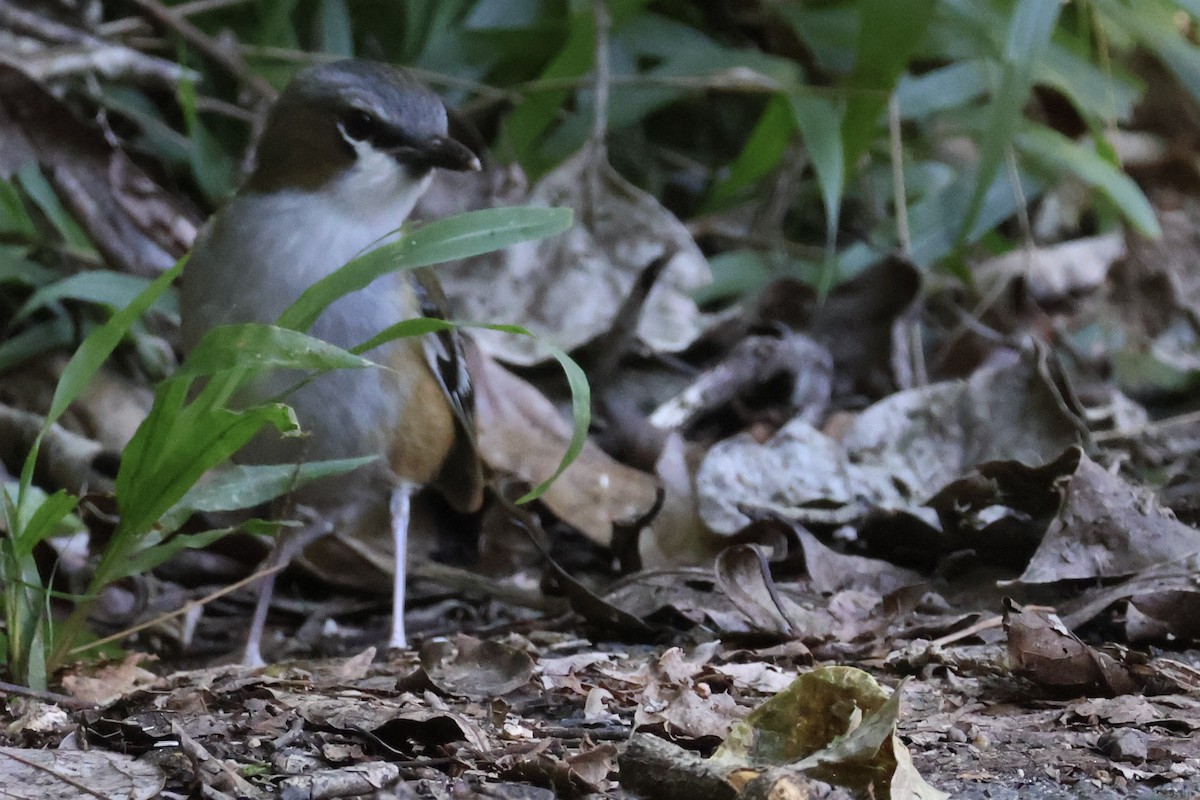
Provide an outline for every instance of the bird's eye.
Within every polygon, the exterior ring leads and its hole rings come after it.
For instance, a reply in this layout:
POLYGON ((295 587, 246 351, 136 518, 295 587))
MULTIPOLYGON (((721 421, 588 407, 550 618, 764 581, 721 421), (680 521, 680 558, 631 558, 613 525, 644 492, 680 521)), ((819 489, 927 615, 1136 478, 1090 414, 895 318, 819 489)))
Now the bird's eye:
POLYGON ((363 141, 369 138, 375 130, 377 125, 375 117, 367 111, 355 108, 346 112, 341 121, 341 126, 345 135, 354 141, 363 141))

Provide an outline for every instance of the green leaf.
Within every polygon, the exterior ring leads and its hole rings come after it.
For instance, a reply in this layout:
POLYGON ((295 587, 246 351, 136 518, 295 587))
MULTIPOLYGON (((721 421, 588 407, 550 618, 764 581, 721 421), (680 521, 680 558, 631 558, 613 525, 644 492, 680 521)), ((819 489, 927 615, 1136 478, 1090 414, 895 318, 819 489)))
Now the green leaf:
POLYGON ((520 325, 458 323, 442 319, 418 318, 397 323, 356 347, 352 348, 352 352, 366 352, 382 344, 395 339, 462 327, 487 329, 538 338, 559 363, 566 376, 572 397, 573 432, 570 442, 555 472, 518 501, 524 503, 539 498, 570 465, 580 453, 586 441, 591 418, 591 401, 590 388, 585 374, 576 362, 564 351, 532 333, 520 325))
POLYGON ((931 70, 916 77, 906 76, 902 78, 896 91, 896 97, 902 119, 920 120, 940 111, 964 107, 986 94, 988 90, 985 64, 977 59, 958 62, 931 70))
POLYGON ((935 0, 863 0, 859 3, 861 18, 855 65, 847 86, 847 102, 842 125, 842 144, 847 172, 853 169, 858 159, 875 138, 880 119, 900 76, 922 43, 933 16, 935 0))
POLYGON ((10 533, 13 543, 13 553, 20 559, 31 555, 35 546, 59 530, 60 526, 75 509, 79 499, 64 490, 60 490, 51 495, 44 496, 30 512, 28 502, 25 511, 19 511, 16 524, 10 533))
MULTIPOLYGON (((500 141, 510 148, 518 161, 527 168, 536 166, 536 147, 538 140, 554 123, 560 110, 573 93, 568 89, 553 89, 527 93, 521 102, 502 122, 500 141)), ((545 81, 583 77, 592 67, 594 60, 595 24, 590 7, 585 6, 569 17, 568 31, 561 49, 539 77, 545 81)))
POLYGON ((729 298, 746 296, 764 286, 780 270, 772 268, 770 255, 756 250, 743 249, 720 253, 710 258, 709 263, 713 278, 713 282, 699 288, 693 295, 697 303, 701 305, 729 298))
POLYGON ((28 250, 25 246, 0 245, 0 284, 18 284, 27 287, 38 287, 52 282, 59 274, 49 269, 33 261, 28 258, 28 250))
POLYGON ((147 573, 185 549, 198 549, 206 547, 233 532, 229 527, 190 534, 177 534, 160 543, 132 552, 125 562, 112 572, 111 581, 147 573))
POLYGON ((26 208, 20 194, 12 182, 0 180, 0 232, 13 234, 27 241, 35 241, 38 235, 37 228, 26 208))
POLYGON ((235 465, 222 470, 206 481, 191 488, 167 514, 166 518, 176 518, 198 512, 218 512, 252 508, 272 500, 286 493, 315 480, 350 472, 378 460, 377 456, 310 462, 298 464, 258 465, 235 465))
POLYGON ((236 184, 236 167, 233 160, 220 144, 200 118, 196 106, 196 87, 192 81, 182 80, 177 86, 177 98, 182 112, 190 146, 188 154, 190 166, 198 184, 208 199, 217 204, 231 194, 236 184))
POLYGON ((836 237, 839 225, 840 207, 845 179, 845 162, 841 136, 842 109, 828 99, 794 91, 788 97, 794 117, 812 161, 825 208, 827 245, 831 252, 836 245, 836 237))
POLYGON ((19 365, 36 356, 73 345, 77 337, 76 327, 66 315, 57 315, 51 319, 31 326, 17 334, 0 341, 0 372, 19 365))
POLYGON ((17 177, 26 193, 51 223, 67 245, 74 250, 88 254, 95 254, 95 248, 86 234, 62 205, 53 187, 45 177, 37 163, 29 163, 17 172, 17 177))
POLYGON ((176 372, 174 377, 196 377, 244 367, 256 373, 272 369, 324 370, 374 367, 372 362, 322 340, 294 330, 263 324, 246 323, 216 327, 208 331, 176 372))
MULTIPOLYGON (((150 286, 151 281, 142 277, 105 270, 91 270, 72 275, 35 291, 18 310, 14 316, 14 321, 22 320, 34 311, 64 299, 70 299, 94 303, 116 308, 127 306, 142 292, 150 286)), ((173 292, 167 291, 157 296, 150 309, 178 320, 178 300, 173 292)))
POLYGON ((62 415, 71 403, 81 394, 93 377, 140 316, 164 293, 181 272, 186 261, 185 257, 152 283, 127 306, 114 313, 108 321, 89 334, 68 362, 56 386, 43 426, 27 456, 22 469, 18 494, 18 513, 23 514, 41 444, 46 432, 62 415))
POLYGON ((296 430, 295 417, 288 407, 278 404, 255 406, 239 413, 215 406, 204 394, 187 408, 180 408, 179 385, 186 391, 188 381, 171 379, 166 382, 168 397, 158 397, 147 419, 133 437, 138 440, 134 459, 123 458, 117 479, 117 499, 121 520, 93 575, 88 591, 91 595, 121 574, 122 564, 135 552, 145 547, 145 538, 167 511, 178 503, 208 470, 230 458, 266 425, 273 425, 281 430, 296 430))
POLYGON ((1034 68, 1039 64, 1049 45, 1061 10, 1061 4, 1044 0, 1018 0, 1009 22, 1007 38, 1001 60, 1000 79, 988 112, 975 184, 959 234, 959 241, 963 240, 975 223, 986 193, 994 180, 1023 117, 1023 108, 1029 96, 1034 68))
POLYGON ((737 159, 731 165, 727 176, 714 186, 705 207, 710 211, 728 202, 745 189, 751 186, 778 165, 786 152, 792 134, 796 127, 796 121, 788 101, 783 96, 775 96, 767 104, 737 159))
POLYGON ((337 298, 366 287, 377 278, 390 272, 413 269, 452 260, 466 258, 519 243, 560 233, 571 226, 572 210, 560 208, 505 207, 474 211, 428 223, 410 231, 404 231, 398 241, 385 244, 359 257, 306 290, 296 302, 279 317, 278 326, 303 331, 308 329, 324 309, 337 298))
POLYGON ((1110 162, 1092 150, 1081 146, 1054 130, 1041 126, 1031 126, 1016 136, 1016 145, 1026 155, 1055 170, 1068 170, 1087 183, 1101 191, 1143 235, 1155 238, 1161 236, 1161 230, 1153 208, 1135 182, 1110 162))
POLYGON ((346 0, 320 0, 318 27, 321 52, 344 57, 354 56, 354 49, 352 25, 346 0))
MULTIPOLYGON (((1151 53, 1159 59, 1173 72, 1180 83, 1194 99, 1200 100, 1200 49, 1180 32, 1174 18, 1176 13, 1170 4, 1148 0, 1141 0, 1134 5, 1118 0, 1093 0, 1097 9, 1123 29, 1131 33, 1151 53)), ((1181 4, 1176 0, 1175 5, 1181 4)))
POLYGON ((796 34, 812 51, 820 67, 826 70, 839 73, 848 73, 852 69, 855 57, 855 46, 860 24, 860 14, 858 5, 845 3, 817 6, 807 3, 786 2, 773 4, 773 9, 788 22, 796 34))
POLYGON ((56 387, 46 421, 47 427, 58 420, 70 404, 80 395, 96 372, 128 332, 133 323, 147 311, 168 289, 181 272, 186 261, 186 257, 152 282, 126 306, 114 313, 106 323, 95 330, 85 339, 68 363, 56 387))

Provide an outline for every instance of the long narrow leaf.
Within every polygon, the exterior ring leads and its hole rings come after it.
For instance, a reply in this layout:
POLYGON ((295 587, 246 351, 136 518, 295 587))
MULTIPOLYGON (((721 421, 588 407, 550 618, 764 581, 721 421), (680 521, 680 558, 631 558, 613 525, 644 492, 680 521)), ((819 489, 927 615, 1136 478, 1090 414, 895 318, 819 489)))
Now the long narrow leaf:
POLYGON ((789 99, 796 122, 813 163, 825 208, 827 245, 831 252, 835 246, 840 214, 840 207, 845 181, 845 163, 841 137, 842 109, 827 99, 797 91, 790 94, 789 99))
POLYGON ((240 465, 222 470, 211 479, 193 487, 164 515, 160 526, 167 531, 174 530, 192 514, 198 512, 219 512, 252 508, 266 503, 315 480, 349 472, 378 460, 376 456, 320 461, 300 464, 240 465))
POLYGON ((1011 16, 1005 47, 1002 57, 999 82, 990 106, 974 187, 958 237, 961 243, 975 224, 986 193, 996 176, 1023 117, 1022 111, 1031 90, 1034 67, 1039 63, 1047 49, 1061 10, 1061 3, 1043 0, 1019 0, 1011 16))
POLYGON ((59 379, 43 426, 24 464, 21 476, 18 505, 24 503, 25 491, 32 483, 33 471, 45 432, 59 419, 69 406, 80 394, 139 317, 165 292, 181 272, 186 261, 186 257, 153 282, 127 306, 115 312, 109 320, 90 334, 72 356, 59 379))
MULTIPOLYGON (((150 285, 150 281, 142 277, 104 270, 93 270, 73 275, 37 290, 25 301, 13 316, 13 321, 22 320, 34 311, 59 300, 72 299, 120 308, 129 304, 150 285)), ((155 300, 150 308, 173 317, 178 317, 178 301, 170 292, 165 292, 155 300)))
POLYGON ((243 367, 255 373, 273 369, 325 370, 372 367, 372 362, 326 342, 295 330, 254 323, 244 323, 218 327, 208 331, 188 356, 174 377, 198 377, 243 367))
POLYGON ((560 233, 571 226, 572 211, 560 208, 506 207, 469 212, 423 225, 415 230, 404 232, 399 240, 379 247, 359 257, 306 290, 296 302, 279 317, 278 326, 303 331, 308 329, 327 306, 339 297, 366 287, 377 278, 390 272, 428 266, 446 261, 471 257, 519 243, 560 233))
POLYGON ((1016 144, 1022 152, 1056 170, 1066 168, 1090 185, 1100 190, 1143 235, 1156 238, 1162 233, 1153 208, 1136 183, 1118 168, 1095 152, 1080 146, 1058 132, 1042 126, 1032 126, 1017 135, 1016 144))
MULTIPOLYGON (((550 343, 539 339, 559 363, 566 376, 572 396, 572 410, 573 424, 572 437, 555 472, 518 501, 528 502, 540 497, 577 457, 585 444, 591 420, 591 401, 590 388, 585 374, 576 362, 564 351, 550 343)), ((397 323, 355 348, 353 352, 366 352, 384 343, 398 338, 414 336, 454 328, 480 328, 539 338, 524 327, 515 325, 460 323, 440 319, 418 318, 397 323)))
POLYGON ((864 0, 860 3, 861 19, 855 65, 848 84, 847 104, 842 124, 842 142, 846 170, 850 171, 874 138, 883 112, 900 76, 923 41, 932 18, 935 5, 934 0, 864 0))

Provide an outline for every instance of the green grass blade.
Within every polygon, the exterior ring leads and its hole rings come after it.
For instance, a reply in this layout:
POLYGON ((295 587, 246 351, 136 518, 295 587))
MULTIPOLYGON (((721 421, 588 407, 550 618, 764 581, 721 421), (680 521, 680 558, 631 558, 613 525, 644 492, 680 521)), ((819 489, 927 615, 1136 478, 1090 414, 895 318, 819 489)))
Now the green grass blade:
POLYGON ((403 233, 398 241, 385 244, 359 257, 306 290, 296 302, 279 317, 278 326, 303 331, 308 329, 327 306, 338 298, 367 286, 377 278, 390 272, 417 268, 478 255, 522 242, 539 239, 565 231, 572 223, 572 210, 559 208, 505 207, 469 212, 433 222, 403 233))
POLYGON ((578 456, 586 441, 591 419, 591 402, 590 387, 583 369, 564 351, 534 334, 520 325, 459 323, 440 319, 418 318, 395 324, 352 350, 356 352, 365 352, 394 339, 421 335, 433 332, 458 328, 479 328, 538 338, 559 363, 567 379, 572 397, 572 413, 573 423, 572 436, 555 472, 517 502, 529 502, 541 496, 578 456))
POLYGON ((1033 72, 1048 48, 1061 10, 1061 3, 1042 0, 1019 0, 1010 19, 1005 48, 1002 54, 1000 79, 989 109, 974 186, 959 233, 960 245, 973 228, 986 194, 996 176, 1023 118, 1023 108, 1030 94, 1033 72))
POLYGON ((292 329, 253 323, 245 323, 218 327, 208 331, 188 356, 185 362, 175 374, 176 378, 205 376, 243 367, 255 373, 273 369, 323 370, 364 368, 373 366, 372 362, 329 343, 292 329))

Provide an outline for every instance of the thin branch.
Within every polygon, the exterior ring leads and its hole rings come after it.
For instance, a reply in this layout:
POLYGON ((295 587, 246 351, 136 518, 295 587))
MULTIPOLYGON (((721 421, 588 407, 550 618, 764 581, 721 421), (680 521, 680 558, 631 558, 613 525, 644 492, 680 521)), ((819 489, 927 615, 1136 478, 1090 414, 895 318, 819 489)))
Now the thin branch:
POLYGON ((256 572, 234 583, 224 587, 197 600, 190 601, 178 609, 160 615, 154 618, 111 635, 76 647, 68 651, 69 655, 76 655, 125 638, 133 634, 162 623, 175 617, 185 615, 241 588, 262 578, 284 569, 288 564, 279 564, 256 572))
POLYGON ((222 68, 265 101, 273 101, 278 93, 266 80, 250 71, 235 49, 224 47, 174 10, 165 6, 157 0, 129 0, 133 5, 140 9, 157 25, 173 31, 198 50, 208 59, 222 68))
POLYGON ((897 225, 897 235, 901 253, 907 259, 911 259, 912 253, 903 163, 903 144, 901 132, 900 108, 894 92, 888 103, 889 136, 893 191, 893 201, 897 225))
POLYGON ((51 776, 74 789, 99 800, 113 800, 111 796, 97 791, 87 786, 71 777, 52 768, 15 754, 11 748, 0 753, 17 762, 31 768, 45 773, 51 776))
POLYGON ((610 73, 609 40, 612 22, 605 0, 593 0, 592 9, 596 28, 595 41, 595 63, 593 81, 594 102, 592 136, 593 146, 604 150, 608 123, 609 88, 611 77, 610 73))
POLYGON ((70 696, 47 691, 36 690, 32 688, 6 682, 0 681, 0 695, 29 697, 44 703, 58 705, 73 710, 83 710, 97 708, 96 704, 78 699, 70 696))

